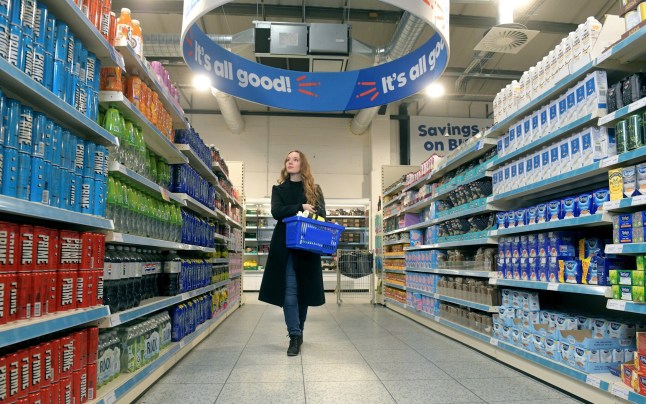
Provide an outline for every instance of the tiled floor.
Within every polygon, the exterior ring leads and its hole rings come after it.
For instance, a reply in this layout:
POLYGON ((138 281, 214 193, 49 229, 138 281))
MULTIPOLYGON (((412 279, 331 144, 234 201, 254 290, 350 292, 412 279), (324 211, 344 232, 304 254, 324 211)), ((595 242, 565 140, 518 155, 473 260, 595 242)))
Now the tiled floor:
POLYGON ((367 403, 552 403, 565 404, 578 402, 568 396, 382 307, 360 302, 356 304, 347 301, 340 307, 336 305, 334 296, 328 296, 328 305, 310 310, 305 329, 302 355, 288 358, 285 353, 288 343, 281 309, 258 302, 253 295, 246 295, 247 304, 238 310, 139 399, 138 403, 236 403, 313 403, 367 403))

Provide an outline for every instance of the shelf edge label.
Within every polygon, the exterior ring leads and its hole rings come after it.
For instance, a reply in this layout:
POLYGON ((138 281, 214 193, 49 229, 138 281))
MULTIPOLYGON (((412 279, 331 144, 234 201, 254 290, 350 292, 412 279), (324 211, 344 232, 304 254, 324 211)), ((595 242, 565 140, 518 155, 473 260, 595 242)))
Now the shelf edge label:
POLYGON ((559 283, 549 282, 547 286, 547 290, 550 291, 558 291, 559 289, 559 283))
POLYGON ((614 383, 616 384, 613 384, 610 391, 612 395, 628 400, 630 392, 632 391, 628 389, 629 388, 621 385, 614 383))
POLYGON ((599 165, 603 168, 608 167, 613 165, 618 164, 619 156, 617 155, 602 159, 599 165))
POLYGON ((601 387, 601 380, 599 377, 592 375, 587 375, 586 380, 586 384, 588 384, 594 387, 599 388, 601 387))
POLYGON ((621 311, 625 311, 627 301, 622 300, 610 299, 607 302, 607 306, 605 306, 609 309, 621 311))
POLYGON ((624 245, 620 244, 608 244, 610 245, 606 245, 605 252, 605 253, 610 254, 619 254, 623 253, 623 249, 624 245))

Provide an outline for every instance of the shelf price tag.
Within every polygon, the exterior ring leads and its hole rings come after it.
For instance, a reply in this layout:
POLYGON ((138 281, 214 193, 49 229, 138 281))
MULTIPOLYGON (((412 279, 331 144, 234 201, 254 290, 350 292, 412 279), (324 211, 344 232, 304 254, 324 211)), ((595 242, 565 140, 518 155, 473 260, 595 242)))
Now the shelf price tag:
POLYGON ((634 112, 634 111, 639 109, 645 106, 646 104, 646 99, 642 99, 638 101, 633 103, 628 106, 628 113, 634 112))
POLYGON ((550 291, 558 291, 559 287, 559 283, 549 282, 547 286, 547 290, 550 291))
POLYGON ((490 344, 497 347, 498 346, 499 340, 495 338, 491 338, 490 340, 490 344))
POLYGON ((434 321, 438 322, 439 324, 440 320, 440 316, 434 316, 434 321))
POLYGON ((603 206, 603 210, 606 211, 612 210, 614 209, 618 209, 620 206, 621 201, 620 200, 616 200, 614 201, 610 201, 604 202, 603 206))
POLYGON ((117 316, 111 316, 109 319, 109 323, 110 327, 114 327, 121 324, 122 323, 120 318, 117 314, 117 316))
POLYGON ((612 55, 612 48, 604 52, 599 56, 597 58, 596 63, 597 65, 601 63, 607 59, 612 55))
POLYGON ((163 200, 167 202, 170 202, 170 198, 169 191, 161 186, 159 188, 163 200))
POLYGON ((494 277, 490 278, 489 279, 489 284, 494 286, 497 285, 498 278, 492 278, 494 277))
POLYGON ((609 309, 621 311, 625 311, 626 304, 627 302, 623 300, 610 299, 607 303, 607 308, 609 309))
POLYGON ((646 195, 640 195, 632 198, 631 206, 635 206, 642 205, 646 204, 646 195))
POLYGON ((103 400, 105 404, 114 404, 116 401, 116 395, 114 391, 112 391, 105 396, 104 400, 103 400))
POLYGON ((605 253, 610 254, 621 254, 623 251, 623 247, 625 247, 621 244, 608 244, 605 249, 605 253))
POLYGON ((613 384, 610 391, 612 395, 628 400, 630 392, 628 388, 621 385, 614 383, 616 384, 613 384))
POLYGON ((600 163, 600 167, 605 168, 603 167, 607 167, 618 164, 619 155, 615 155, 602 160, 600 163))
POLYGON ((120 243, 124 241, 123 234, 121 233, 112 233, 112 241, 120 243))
POLYGON ((588 384, 594 387, 599 388, 600 388, 601 384, 601 380, 599 377, 592 375, 587 375, 586 380, 586 384, 588 384))

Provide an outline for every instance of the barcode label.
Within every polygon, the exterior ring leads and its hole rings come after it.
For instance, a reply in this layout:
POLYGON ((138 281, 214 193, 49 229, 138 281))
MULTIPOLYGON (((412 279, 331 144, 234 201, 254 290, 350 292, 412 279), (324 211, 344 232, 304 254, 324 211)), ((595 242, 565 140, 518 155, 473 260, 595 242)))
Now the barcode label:
POLYGON ((498 346, 499 340, 495 338, 491 338, 490 340, 490 344, 494 346, 498 346))

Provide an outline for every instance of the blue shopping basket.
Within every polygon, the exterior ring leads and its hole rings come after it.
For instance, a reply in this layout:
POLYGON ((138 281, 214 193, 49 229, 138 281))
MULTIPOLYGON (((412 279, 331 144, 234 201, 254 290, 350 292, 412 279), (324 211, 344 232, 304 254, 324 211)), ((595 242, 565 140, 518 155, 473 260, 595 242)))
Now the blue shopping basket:
POLYGON ((322 255, 328 255, 332 254, 336 251, 341 234, 346 227, 330 222, 324 222, 299 216, 295 216, 282 220, 286 225, 286 242, 287 248, 303 250, 322 255))

